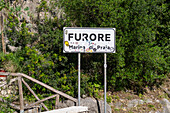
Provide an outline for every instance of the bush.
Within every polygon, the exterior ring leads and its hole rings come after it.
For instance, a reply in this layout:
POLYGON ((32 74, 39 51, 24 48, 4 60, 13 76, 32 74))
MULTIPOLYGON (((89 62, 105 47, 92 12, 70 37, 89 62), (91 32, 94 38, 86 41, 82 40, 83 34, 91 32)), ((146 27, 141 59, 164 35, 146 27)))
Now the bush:
MULTIPOLYGON (((158 35, 158 31, 159 26, 164 26, 167 27, 165 23, 162 25, 163 21, 160 17, 160 12, 162 16, 163 15, 167 14, 168 9, 167 0, 163 1, 155 0, 157 1, 148 0, 150 1, 140 0, 129 0, 131 1, 119 0, 114 1, 110 0, 106 1, 101 0, 93 1, 82 1, 72 0, 72 3, 68 0, 60 1, 59 2, 64 9, 64 11, 66 14, 66 18, 69 18, 71 22, 74 22, 74 25, 80 27, 107 27, 116 28, 116 54, 108 54, 108 73, 107 77, 109 90, 119 90, 124 88, 124 87, 133 89, 137 91, 141 92, 146 85, 151 86, 159 84, 157 80, 161 81, 166 77, 166 73, 169 72, 169 66, 166 59, 167 59, 166 53, 164 50, 165 46, 161 46, 157 45, 158 43, 158 39, 161 41, 165 40, 168 36, 166 34, 165 38, 158 38, 163 35, 161 34, 158 35), (159 15, 159 19, 157 18, 159 15)), ((92 64, 94 58, 101 59, 96 62, 100 65, 104 64, 103 63, 103 55, 88 55, 92 58, 87 61, 92 64)), ((98 78, 103 78, 103 73, 97 74, 98 78)), ((97 82, 102 83, 103 79, 96 79, 98 80, 93 82, 97 82)), ((94 72, 98 72, 99 69, 94 69, 94 72)), ((167 40, 164 45, 167 47, 167 40)), ((102 70, 103 66, 99 68, 102 70)), ((93 75, 94 73, 89 73, 93 75)))
POLYGON ((3 54, 1 51, 0 56, 0 67, 4 69, 5 71, 12 72, 20 72, 22 70, 22 66, 20 66, 19 61, 18 55, 15 53, 3 54))
MULTIPOLYGON (((11 60, 17 64, 15 72, 19 71, 39 80, 55 88, 75 97, 77 97, 77 54, 63 54, 63 27, 71 26, 86 27, 107 27, 116 28, 116 53, 107 55, 108 68, 107 73, 108 90, 120 90, 126 88, 133 89, 141 93, 144 86, 152 86, 159 83, 158 80, 160 81, 166 77, 166 75, 169 71, 168 41, 165 39, 168 37, 168 31, 164 30, 169 27, 163 21, 168 21, 168 18, 162 19, 167 14, 168 8, 167 1, 151 0, 146 1, 144 0, 132 0, 128 1, 124 0, 106 0, 108 1, 100 0, 90 0, 92 1, 85 0, 81 1, 73 0, 60 0, 58 1, 52 0, 49 6, 46 1, 42 0, 41 4, 37 8, 37 13, 44 12, 45 16, 41 21, 40 17, 34 20, 36 27, 36 33, 31 33, 29 30, 25 21, 19 22, 18 18, 13 15, 18 10, 9 8, 11 11, 8 16, 9 16, 6 24, 5 33, 9 40, 9 44, 17 47, 21 47, 21 50, 15 52, 1 58, 5 61, 11 60), (61 18, 57 18, 57 15, 55 11, 55 7, 59 7, 66 13, 63 13, 61 18), (50 13, 51 17, 47 17, 46 13, 50 13), (164 31, 160 30, 163 25, 164 31), (166 38, 162 39, 164 35, 166 38), (163 44, 164 40, 166 44, 163 44)), ((82 54, 82 66, 81 94, 96 95, 99 90, 103 88, 103 54, 82 54)), ((41 94, 45 93, 50 94, 51 92, 36 84, 30 84, 31 86, 37 93, 41 94)))
POLYGON ((9 107, 11 106, 9 105, 11 101, 11 99, 9 98, 3 98, 4 101, 7 101, 7 103, 0 102, 1 107, 0 105, 0 107, 1 113, 11 113, 15 112, 15 110, 9 107))

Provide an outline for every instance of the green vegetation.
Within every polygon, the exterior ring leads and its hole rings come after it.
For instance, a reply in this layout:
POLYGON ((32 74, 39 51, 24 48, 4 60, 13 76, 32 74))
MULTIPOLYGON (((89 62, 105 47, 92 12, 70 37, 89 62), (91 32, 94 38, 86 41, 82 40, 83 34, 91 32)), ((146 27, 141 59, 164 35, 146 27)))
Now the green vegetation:
POLYGON ((7 103, 0 102, 0 112, 3 113, 13 113, 14 111, 14 109, 10 108, 9 105, 11 101, 11 97, 4 98, 3 96, 3 100, 7 102, 7 103))
MULTIPOLYGON (((99 0, 95 1, 91 0, 84 0, 82 1, 72 0, 72 3, 68 0, 61 0, 62 5, 66 13, 66 17, 78 27, 109 27, 116 28, 116 44, 117 50, 116 54, 108 54, 108 77, 107 75, 108 83, 108 88, 111 90, 115 89, 119 90, 125 87, 142 92, 143 87, 147 85, 150 86, 157 84, 158 79, 160 83, 160 81, 165 78, 165 74, 169 72, 169 66, 168 62, 169 56, 168 57, 169 49, 168 51, 169 46, 168 44, 169 22, 167 17, 168 13, 168 5, 166 0, 154 0, 156 1, 148 0, 149 1, 141 0, 132 0, 128 1, 124 0, 111 0, 107 1, 99 0), (164 30, 160 29, 161 26, 164 30)), ((97 63, 99 68, 95 69, 93 65, 86 65, 81 67, 85 67, 86 72, 92 68, 95 70, 94 73, 90 73, 93 75, 97 74, 97 81, 102 82, 103 78, 102 69, 102 63, 103 55, 99 54, 95 55, 87 55, 91 60, 87 61, 91 64, 97 63), (102 73, 96 73, 100 71, 102 73)))
MULTIPOLYGON (((72 96, 77 97, 77 54, 63 54, 62 50, 63 48, 63 27, 70 27, 74 26, 81 27, 105 27, 116 28, 116 54, 108 54, 107 60, 108 64, 107 74, 108 90, 112 91, 115 90, 132 89, 140 93, 142 93, 145 86, 151 87, 154 85, 159 85, 166 76, 170 69, 169 66, 170 62, 169 49, 169 5, 167 0, 99 0, 57 0, 51 0, 49 4, 44 0, 42 0, 40 5, 37 8, 37 13, 44 12, 44 19, 40 19, 39 15, 34 21, 35 26, 36 24, 36 32, 31 32, 28 24, 25 20, 19 22, 17 15, 22 14, 20 7, 13 7, 1 1, 0 9, 6 8, 9 12, 4 31, 9 40, 8 44, 22 48, 14 52, 12 52, 8 49, 9 54, 5 55, 0 54, 0 67, 3 67, 7 64, 13 65, 16 69, 11 71, 24 73, 45 83, 72 96), (54 11, 55 7, 59 7, 65 12, 62 16, 62 18, 57 18, 57 12, 54 11), (51 14, 51 17, 47 16, 47 12, 51 14)), ((81 95, 83 94, 97 97, 100 90, 103 89, 103 54, 82 54, 81 95)), ((36 93, 41 94, 50 94, 51 92, 36 84, 30 84, 31 86, 36 93)), ((28 7, 23 10, 25 11, 29 11, 28 7)), ((109 97, 107 101, 111 101, 109 97)))
POLYGON ((107 96, 106 101, 107 99, 107 103, 111 103, 112 101, 112 97, 111 96, 107 96))

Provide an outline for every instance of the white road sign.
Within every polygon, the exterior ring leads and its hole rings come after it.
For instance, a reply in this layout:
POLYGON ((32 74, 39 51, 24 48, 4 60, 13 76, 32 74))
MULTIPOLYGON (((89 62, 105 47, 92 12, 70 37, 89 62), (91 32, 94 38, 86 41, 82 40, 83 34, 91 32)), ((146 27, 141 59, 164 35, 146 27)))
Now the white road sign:
POLYGON ((114 28, 83 28, 79 27, 75 28, 69 27, 65 27, 64 29, 63 27, 64 35, 63 33, 64 38, 63 43, 63 52, 66 53, 115 53, 116 49, 115 44, 115 37, 116 29, 114 28))

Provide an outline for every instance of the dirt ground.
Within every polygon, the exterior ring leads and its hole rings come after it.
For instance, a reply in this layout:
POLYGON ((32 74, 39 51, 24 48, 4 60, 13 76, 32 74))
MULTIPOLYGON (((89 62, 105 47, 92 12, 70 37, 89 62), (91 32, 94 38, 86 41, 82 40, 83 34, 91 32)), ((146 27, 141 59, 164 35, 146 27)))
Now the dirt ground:
MULTIPOLYGON (((146 88, 146 92, 144 94, 140 94, 138 95, 134 92, 130 90, 124 91, 114 92, 110 92, 106 95, 111 99, 111 103, 110 103, 112 110, 113 113, 150 113, 161 112, 163 109, 162 104, 159 102, 157 101, 164 99, 168 99, 170 102, 170 98, 169 98, 167 93, 161 88, 153 87, 153 89, 146 88), (129 108, 128 105, 132 100, 140 100, 144 103, 140 104, 139 104, 134 107, 129 108)), ((160 86, 162 87, 168 91, 170 91, 170 77, 168 77, 165 81, 163 85, 160 86)))

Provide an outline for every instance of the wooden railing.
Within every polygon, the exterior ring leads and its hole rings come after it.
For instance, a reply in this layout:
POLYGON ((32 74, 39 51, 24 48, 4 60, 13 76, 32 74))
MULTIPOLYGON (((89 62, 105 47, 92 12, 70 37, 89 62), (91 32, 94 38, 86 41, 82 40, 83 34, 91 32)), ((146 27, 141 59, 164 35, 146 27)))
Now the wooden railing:
MULTIPOLYGON (((56 101, 55 106, 58 104, 59 100, 59 95, 64 97, 77 103, 77 99, 70 96, 60 91, 59 91, 48 85, 43 83, 44 82, 41 82, 25 74, 21 73, 14 73, 4 72, 0 72, 0 75, 11 76, 17 77, 17 79, 15 79, 11 82, 15 82, 13 81, 18 80, 19 94, 20 107, 19 107, 12 103, 10 103, 10 106, 18 110, 20 110, 20 113, 23 113, 24 111, 24 109, 28 109, 33 107, 34 106, 38 104, 41 104, 44 108, 45 110, 49 111, 48 109, 43 102, 52 98, 56 97, 56 101), (25 82, 23 78, 26 78, 46 88, 50 90, 55 93, 57 93, 53 95, 48 97, 41 100, 38 97, 28 84, 25 82), (29 105, 24 106, 23 92, 22 87, 22 81, 23 83, 34 96, 38 101, 29 105)), ((0 101, 3 101, 1 98, 0 101)))

